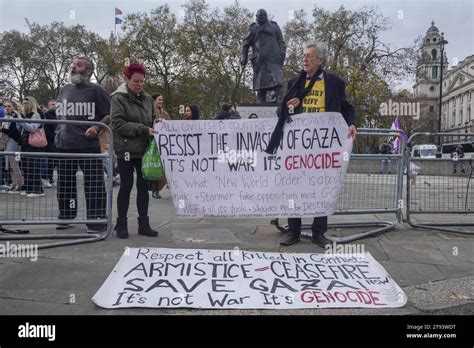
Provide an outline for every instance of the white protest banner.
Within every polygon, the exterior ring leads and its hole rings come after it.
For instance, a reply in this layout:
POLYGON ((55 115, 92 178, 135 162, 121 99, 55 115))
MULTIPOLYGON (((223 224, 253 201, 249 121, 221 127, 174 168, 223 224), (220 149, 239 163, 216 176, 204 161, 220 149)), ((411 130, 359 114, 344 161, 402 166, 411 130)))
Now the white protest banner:
POLYGON ((369 253, 341 255, 337 254, 292 254, 235 250, 209 250, 153 248, 133 248, 126 250, 112 272, 92 299, 96 305, 108 309, 138 307, 161 308, 203 308, 222 309, 226 308, 245 309, 283 309, 341 307, 389 308, 405 306, 407 298, 405 294, 384 269, 369 253))
POLYGON ((275 157, 264 152, 274 129, 276 118, 268 119, 166 121, 155 124, 157 132, 155 136, 176 211, 177 217, 313 217, 331 215, 336 209, 337 200, 342 189, 352 147, 352 139, 347 137, 348 126, 340 113, 311 113, 292 117, 293 122, 285 124, 283 141, 275 157))

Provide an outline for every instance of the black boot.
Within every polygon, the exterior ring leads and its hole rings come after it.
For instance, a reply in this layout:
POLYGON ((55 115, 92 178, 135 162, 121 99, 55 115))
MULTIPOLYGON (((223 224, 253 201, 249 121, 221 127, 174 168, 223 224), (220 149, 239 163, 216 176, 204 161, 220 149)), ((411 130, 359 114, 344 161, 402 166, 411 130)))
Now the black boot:
POLYGON ((298 242, 300 242, 300 236, 301 232, 298 232, 289 230, 288 233, 280 243, 280 245, 287 246, 293 245, 294 244, 298 242))
POLYGON ((138 234, 144 235, 147 236, 154 237, 158 236, 158 232, 152 229, 149 223, 149 218, 148 216, 146 217, 138 217, 138 234))
POLYGON ((129 237, 128 230, 127 222, 127 218, 117 218, 117 223, 115 227, 115 230, 118 238, 127 238, 129 237))

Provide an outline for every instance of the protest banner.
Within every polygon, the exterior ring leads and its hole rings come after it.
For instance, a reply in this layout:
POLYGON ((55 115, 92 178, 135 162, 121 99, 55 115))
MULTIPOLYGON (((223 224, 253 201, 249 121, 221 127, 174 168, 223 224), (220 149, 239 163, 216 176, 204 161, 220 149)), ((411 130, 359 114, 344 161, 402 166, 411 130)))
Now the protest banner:
POLYGON ((335 307, 388 308, 401 307, 406 304, 406 295, 385 270, 369 253, 359 254, 319 254, 315 253, 295 254, 230 250, 171 249, 163 248, 132 248, 126 250, 111 273, 92 300, 98 306, 111 309, 118 308, 143 307, 156 308, 269 309, 328 308, 335 307))
POLYGON ((275 156, 264 153, 274 128, 276 118, 245 120, 227 120, 165 121, 157 123, 155 138, 178 217, 282 217, 327 216, 335 211, 338 198, 342 188, 352 148, 352 139, 347 137, 348 126, 340 113, 311 113, 292 117, 292 122, 285 125, 283 140, 275 156))

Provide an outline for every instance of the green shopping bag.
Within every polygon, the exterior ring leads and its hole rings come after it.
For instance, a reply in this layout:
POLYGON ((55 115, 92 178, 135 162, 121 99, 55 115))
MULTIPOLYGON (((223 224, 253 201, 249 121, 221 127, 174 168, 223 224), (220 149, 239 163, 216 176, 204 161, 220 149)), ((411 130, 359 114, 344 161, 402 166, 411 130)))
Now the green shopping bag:
POLYGON ((142 158, 142 175, 144 179, 149 180, 161 180, 165 178, 164 170, 163 169, 160 156, 158 152, 156 143, 154 137, 150 142, 146 151, 142 158))

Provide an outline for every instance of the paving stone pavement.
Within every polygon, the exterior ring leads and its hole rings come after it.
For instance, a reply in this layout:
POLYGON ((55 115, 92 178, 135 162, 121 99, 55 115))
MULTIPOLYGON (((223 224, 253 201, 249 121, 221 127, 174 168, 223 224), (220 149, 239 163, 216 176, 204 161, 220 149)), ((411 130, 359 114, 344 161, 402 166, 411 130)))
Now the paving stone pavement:
MULTIPOLYGON (((131 197, 129 225, 130 239, 120 240, 112 233, 105 241, 41 250, 37 261, 21 258, 0 258, 0 315, 24 314, 29 315, 46 314, 155 315, 159 314, 200 315, 242 314, 259 315, 350 315, 373 314, 377 315, 444 314, 474 314, 474 236, 449 234, 430 230, 415 229, 406 224, 399 225, 396 229, 353 242, 372 254, 383 266, 408 295, 408 303, 403 308, 391 309, 331 309, 277 310, 207 310, 185 309, 129 309, 109 310, 96 307, 90 300, 110 273, 126 247, 156 247, 212 249, 234 249, 297 253, 325 251, 305 238, 298 244, 283 248, 279 244, 282 234, 266 219, 176 219, 169 191, 165 189, 162 193, 162 199, 150 198, 150 220, 153 227, 158 229, 160 234, 157 239, 137 235, 135 196, 131 197)), ((377 220, 387 220, 389 215, 370 215, 331 216, 329 222, 377 220)), ((53 226, 28 226, 32 234, 56 233, 53 226)), ((338 229, 330 229, 328 234, 334 236, 348 235, 361 229, 338 229)), ((85 233, 85 226, 78 225, 71 229, 72 233, 85 233)))

